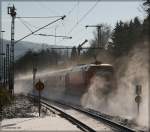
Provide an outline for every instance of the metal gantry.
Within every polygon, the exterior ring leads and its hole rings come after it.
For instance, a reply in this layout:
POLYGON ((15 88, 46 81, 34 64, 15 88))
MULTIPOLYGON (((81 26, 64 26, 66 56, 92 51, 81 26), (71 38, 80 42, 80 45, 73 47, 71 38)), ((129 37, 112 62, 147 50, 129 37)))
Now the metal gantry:
POLYGON ((102 25, 87 25, 85 26, 86 28, 91 27, 96 27, 97 28, 98 42, 97 44, 98 48, 103 48, 102 42, 101 39, 102 39, 101 35, 101 31, 102 25))

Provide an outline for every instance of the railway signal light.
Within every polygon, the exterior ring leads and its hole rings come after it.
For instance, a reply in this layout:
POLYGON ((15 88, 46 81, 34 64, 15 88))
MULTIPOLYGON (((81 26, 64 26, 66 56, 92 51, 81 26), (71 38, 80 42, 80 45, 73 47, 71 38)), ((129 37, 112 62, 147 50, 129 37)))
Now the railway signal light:
POLYGON ((140 103, 142 99, 141 96, 137 95, 135 98, 135 102, 138 103, 140 103))
POLYGON ((35 88, 38 90, 39 94, 39 98, 38 102, 39 106, 39 115, 40 117, 40 112, 41 106, 40 102, 41 96, 41 92, 44 88, 44 84, 41 80, 40 82, 40 78, 39 81, 35 84, 35 88))
POLYGON ((138 113, 139 115, 139 110, 140 104, 142 100, 142 97, 140 96, 142 92, 142 86, 140 85, 136 85, 135 94, 136 92, 135 102, 137 103, 137 107, 138 113))
POLYGON ((140 85, 136 85, 136 94, 139 95, 141 94, 142 90, 142 86, 140 85))
POLYGON ((38 91, 42 91, 44 88, 44 83, 40 81, 40 78, 39 80, 35 85, 35 86, 38 91))

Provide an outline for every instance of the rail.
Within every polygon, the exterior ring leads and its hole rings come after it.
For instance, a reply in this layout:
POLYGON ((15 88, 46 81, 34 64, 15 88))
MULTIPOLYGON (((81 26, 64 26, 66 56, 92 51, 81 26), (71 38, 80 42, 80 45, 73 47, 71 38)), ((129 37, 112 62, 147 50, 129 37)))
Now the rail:
POLYGON ((89 109, 85 109, 83 108, 78 106, 74 106, 69 104, 65 104, 67 103, 51 100, 49 101, 51 101, 57 104, 58 104, 69 107, 85 114, 92 117, 93 118, 100 121, 114 129, 116 130, 114 131, 123 132, 136 132, 136 130, 129 128, 126 126, 120 124, 109 119, 108 119, 99 113, 98 114, 88 110, 89 109))
POLYGON ((52 100, 44 98, 40 99, 43 101, 41 102, 45 101, 49 101, 59 105, 68 107, 74 109, 87 115, 90 116, 95 119, 100 121, 109 126, 113 129, 118 132, 136 132, 136 130, 129 128, 126 126, 120 124, 109 119, 108 119, 99 113, 92 112, 91 110, 85 109, 81 107, 72 105, 71 104, 67 104, 61 101, 60 103, 60 101, 52 100))
MULTIPOLYGON (((52 111, 52 109, 60 113, 59 115, 64 118, 70 121, 71 122, 83 131, 88 132, 96 132, 94 129, 88 126, 75 118, 61 110, 57 108, 56 107, 51 105, 47 102, 45 102, 42 98, 41 100, 41 105, 47 109, 51 111, 52 111)), ((29 96, 29 97, 33 99, 33 96, 29 96)))

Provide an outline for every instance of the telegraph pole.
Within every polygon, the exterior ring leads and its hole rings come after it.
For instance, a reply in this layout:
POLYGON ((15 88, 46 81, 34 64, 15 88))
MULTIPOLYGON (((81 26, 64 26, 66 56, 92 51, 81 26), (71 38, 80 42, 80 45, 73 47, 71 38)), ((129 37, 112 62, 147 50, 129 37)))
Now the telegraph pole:
POLYGON ((10 55, 10 69, 11 67, 10 74, 10 79, 9 90, 12 96, 13 94, 14 96, 14 33, 15 23, 16 13, 15 9, 16 11, 14 4, 12 7, 8 7, 8 14, 11 15, 12 19, 11 24, 11 40, 10 55))

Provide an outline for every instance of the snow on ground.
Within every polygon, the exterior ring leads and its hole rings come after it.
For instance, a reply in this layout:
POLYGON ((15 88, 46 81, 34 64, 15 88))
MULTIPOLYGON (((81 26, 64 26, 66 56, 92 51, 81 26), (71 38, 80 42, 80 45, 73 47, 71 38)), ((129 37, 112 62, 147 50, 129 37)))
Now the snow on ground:
POLYGON ((61 117, 54 113, 45 109, 42 107, 41 111, 41 115, 39 118, 38 113, 38 107, 33 105, 33 102, 23 95, 16 95, 15 98, 15 100, 13 104, 4 108, 2 115, 3 120, 1 121, 0 122, 0 132, 3 131, 33 131, 31 130, 38 131, 46 131, 44 130, 53 131, 80 131, 80 129, 78 128, 70 122, 61 117))
POLYGON ((2 129, 2 131, 5 130, 9 131, 18 130, 27 130, 25 131, 33 130, 37 131, 38 130, 47 131, 45 130, 54 131, 79 131, 81 130, 77 128, 77 127, 66 120, 56 115, 55 116, 51 117, 53 116, 46 116, 42 118, 43 117, 26 118, 20 118, 6 119, 2 121, 0 132, 2 129))

